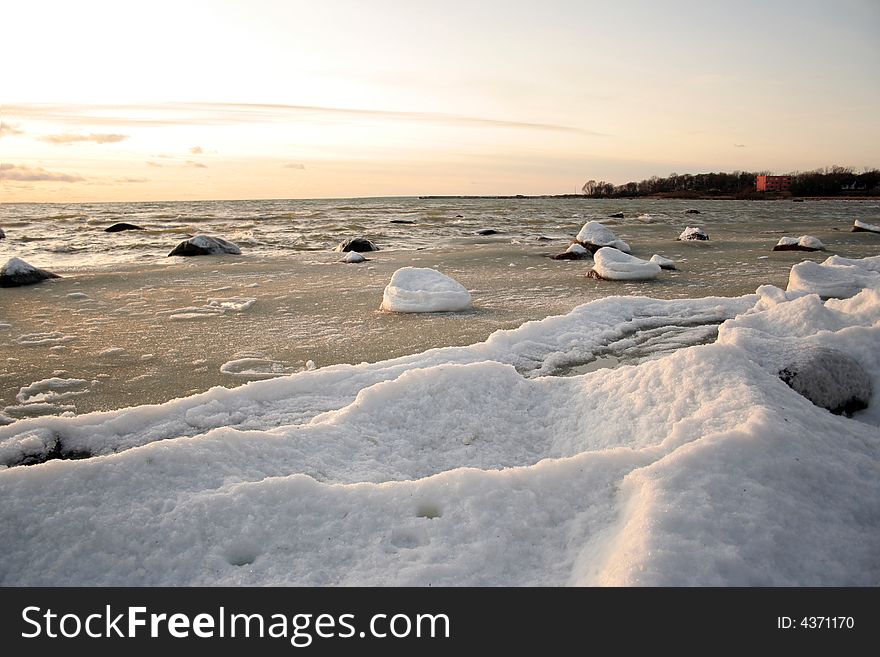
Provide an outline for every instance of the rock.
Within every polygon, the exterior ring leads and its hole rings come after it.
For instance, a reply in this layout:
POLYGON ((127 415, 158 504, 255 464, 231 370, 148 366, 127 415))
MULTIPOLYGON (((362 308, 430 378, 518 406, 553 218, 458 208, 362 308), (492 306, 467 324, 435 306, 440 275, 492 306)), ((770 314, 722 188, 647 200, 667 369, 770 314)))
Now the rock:
POLYGON ((867 232, 880 233, 880 226, 867 223, 856 219, 850 232, 867 232))
POLYGON ((689 226, 681 233, 677 239, 680 241, 708 241, 709 239, 708 235, 702 228, 689 226))
POLYGON ((804 199, 800 198, 796 198, 792 199, 792 202, 804 202, 804 199))
POLYGON ((540 235, 533 238, 537 241, 545 242, 547 241, 551 241, 551 238, 541 235, 540 235))
POLYGON ((637 258, 610 247, 604 247, 595 252, 593 269, 589 272, 588 276, 602 280, 650 280, 658 277, 662 269, 658 264, 637 258))
POLYGON ((773 251, 802 251, 813 252, 826 249, 824 245, 821 241, 814 237, 805 235, 798 238, 782 237, 777 244, 773 247, 773 251))
POLYGON ((220 238, 203 235, 197 235, 178 244, 167 256, 191 256, 225 254, 241 254, 240 248, 235 244, 220 238))
POLYGON ((465 310, 471 306, 471 299, 469 291, 455 280, 433 269, 425 268, 404 267, 396 271, 384 291, 382 304, 379 309, 396 312, 436 312, 465 310))
POLYGON ((580 260, 589 258, 591 254, 585 247, 577 243, 573 243, 567 248, 565 252, 551 256, 552 259, 557 260, 580 260))
POLYGON ((677 270, 676 264, 673 260, 654 254, 649 261, 658 265, 661 269, 668 270, 677 270))
POLYGON ((608 214, 609 218, 617 218, 621 219, 625 217, 623 212, 617 212, 609 215, 608 214))
POLYGON ((0 239, 2 239, 6 237, 6 235, 2 228, 1 230, 0 228, 0 239))
POLYGON ((367 261, 367 259, 359 253, 355 251, 349 251, 344 257, 340 259, 340 262, 347 263, 361 263, 367 261))
POLYGON ((341 252, 348 252, 352 251, 359 252, 365 252, 378 251, 379 249, 374 243, 367 239, 363 238, 348 238, 335 247, 334 251, 341 252))
POLYGON ((697 209, 686 209, 685 212, 685 214, 701 214, 701 212, 697 209))
POLYGON ((628 244, 622 240, 618 239, 616 235, 608 228, 602 224, 596 221, 590 221, 581 228, 576 237, 576 241, 582 245, 592 253, 604 247, 611 247, 619 250, 628 254, 631 250, 628 244))
POLYGON ((415 221, 411 220, 396 219, 392 219, 389 223, 396 224, 402 224, 411 225, 416 223, 415 221))
POLYGON ((486 236, 498 234, 500 233, 500 231, 493 229, 484 229, 477 231, 476 235, 486 236))
POLYGON ((130 223, 120 222, 121 223, 116 223, 104 229, 104 232, 119 232, 133 230, 144 230, 144 228, 130 223))
POLYGON ((779 371, 778 376, 783 382, 817 406, 824 408, 835 414, 849 415, 867 407, 872 393, 871 379, 860 363, 842 352, 822 347, 811 347, 798 352, 784 368, 779 371))
POLYGON ((0 271, 0 287, 15 287, 35 284, 47 279, 56 278, 60 278, 60 276, 51 272, 41 269, 35 267, 18 258, 13 257, 4 264, 0 271))

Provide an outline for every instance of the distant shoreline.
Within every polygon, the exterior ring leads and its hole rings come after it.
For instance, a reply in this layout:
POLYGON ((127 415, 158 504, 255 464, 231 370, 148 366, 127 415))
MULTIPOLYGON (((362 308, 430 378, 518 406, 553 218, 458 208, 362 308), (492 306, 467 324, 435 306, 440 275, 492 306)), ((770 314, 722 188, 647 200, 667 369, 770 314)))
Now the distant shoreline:
POLYGON ((484 199, 488 200, 531 199, 571 199, 594 200, 623 201, 636 200, 690 200, 694 201, 711 200, 797 201, 862 200, 880 200, 880 195, 802 196, 798 196, 774 194, 729 195, 695 195, 670 193, 640 196, 622 197, 593 197, 582 194, 506 195, 421 195, 416 198, 423 200, 449 200, 484 199))

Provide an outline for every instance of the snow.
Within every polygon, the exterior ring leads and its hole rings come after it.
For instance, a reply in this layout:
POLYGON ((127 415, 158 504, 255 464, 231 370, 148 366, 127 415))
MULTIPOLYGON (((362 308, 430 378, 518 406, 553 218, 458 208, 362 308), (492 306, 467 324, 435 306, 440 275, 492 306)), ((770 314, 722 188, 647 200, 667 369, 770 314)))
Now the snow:
POLYGON ((15 399, 20 403, 25 404, 39 402, 52 402, 88 391, 88 381, 83 379, 53 377, 38 381, 21 388, 15 399))
POLYGON ((18 258, 13 257, 6 262, 2 269, 2 273, 11 276, 19 276, 31 274, 37 271, 37 268, 18 258))
POLYGON ((880 476, 880 288, 866 262, 814 265, 826 269, 859 269, 871 285, 844 300, 766 286, 744 297, 660 300, 643 297, 610 297, 579 306, 569 313, 495 332, 484 343, 444 348, 371 364, 329 366, 149 406, 76 416, 25 418, 0 427, 0 463, 11 466, 55 456, 100 455, 0 470, 0 585, 273 585, 874 586, 880 579, 880 476), (811 348, 842 355, 859 363, 872 384, 868 408, 849 417, 830 414, 779 379, 780 370, 811 348), (645 353, 639 362, 572 376, 555 375, 603 357, 629 353, 637 346, 645 353), (717 325, 718 340, 667 350, 687 328, 707 332, 717 325))
POLYGON ((367 259, 359 253, 355 251, 348 251, 344 257, 340 259, 340 262, 349 263, 359 263, 363 262, 367 259))
POLYGON ((383 299, 380 309, 395 312, 405 312, 410 313, 427 312, 461 311, 469 308, 471 304, 471 296, 467 289, 455 280, 433 269, 427 268, 404 267, 395 271, 383 294, 383 299))
POLYGON ((591 245, 595 247, 603 247, 608 246, 619 250, 628 254, 631 250, 627 243, 620 239, 606 226, 597 221, 589 221, 581 228, 576 237, 576 240, 583 245, 591 245))
POLYGON ((866 263, 862 264, 857 261, 846 261, 833 256, 821 264, 810 261, 805 261, 793 266, 790 272, 787 290, 791 292, 797 292, 817 294, 823 298, 837 297, 842 298, 850 297, 856 294, 864 287, 872 287, 880 284, 880 269, 876 263, 880 258, 872 258, 866 263))
POLYGON ((659 264, 640 259, 622 252, 614 248, 604 247, 594 253, 593 272, 600 278, 608 280, 648 280, 656 278, 662 272, 659 264))
POLYGON ((578 243, 573 243, 564 251, 567 253, 574 253, 580 255, 585 255, 589 253, 589 252, 585 247, 578 243))
POLYGON ((708 235, 701 227, 693 227, 687 226, 682 232, 677 239, 681 241, 705 241, 709 239, 708 235))

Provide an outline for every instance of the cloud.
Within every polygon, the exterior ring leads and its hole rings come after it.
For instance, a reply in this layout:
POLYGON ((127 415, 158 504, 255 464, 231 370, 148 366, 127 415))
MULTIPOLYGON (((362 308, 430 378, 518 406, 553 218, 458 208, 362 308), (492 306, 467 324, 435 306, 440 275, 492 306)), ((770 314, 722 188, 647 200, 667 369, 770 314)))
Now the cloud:
POLYGON ((24 134, 24 131, 20 129, 18 125, 0 122, 0 137, 7 136, 12 136, 17 135, 24 134))
POLYGON ((744 144, 734 144, 734 147, 737 148, 746 148, 746 145, 744 144))
POLYGON ((208 168, 207 165, 197 162, 190 160, 186 162, 186 165, 193 168, 208 168))
POLYGON ((86 179, 78 175, 67 174, 50 172, 42 168, 34 168, 9 164, 0 164, 0 179, 5 180, 28 181, 76 182, 81 182, 86 179))
POLYGON ((304 164, 300 163, 286 163, 281 166, 284 168, 303 170, 306 168, 304 164))
POLYGON ((80 142, 91 142, 100 144, 121 142, 129 137, 127 135, 115 134, 98 134, 94 133, 86 135, 65 133, 67 134, 58 134, 41 137, 39 140, 58 145, 65 145, 80 142))
POLYGON ((146 163, 148 166, 155 167, 162 167, 165 166, 161 164, 156 162, 151 161, 147 161, 146 163))
POLYGON ((203 148, 200 146, 195 146, 191 148, 190 149, 190 153, 193 154, 203 154, 204 152, 203 148))
POLYGON ((603 133, 583 128, 558 124, 511 120, 502 118, 469 116, 435 112, 423 112, 319 106, 257 103, 163 103, 140 105, 73 105, 51 104, 19 104, 5 105, 4 110, 8 116, 83 125, 120 126, 215 125, 243 124, 292 121, 312 118, 322 120, 334 117, 345 119, 375 119, 399 121, 403 120, 428 123, 463 126, 468 125, 488 127, 561 132, 597 136, 608 136, 603 133))
POLYGON ((114 179, 116 182, 125 183, 145 183, 150 181, 146 178, 124 177, 114 179))

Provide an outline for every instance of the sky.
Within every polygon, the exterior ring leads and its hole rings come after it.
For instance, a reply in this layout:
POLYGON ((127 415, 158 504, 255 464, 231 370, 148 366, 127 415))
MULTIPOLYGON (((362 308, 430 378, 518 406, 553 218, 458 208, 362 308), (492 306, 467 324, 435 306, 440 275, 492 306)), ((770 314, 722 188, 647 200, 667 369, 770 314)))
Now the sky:
POLYGON ((619 183, 672 173, 745 170, 781 173, 825 166, 880 167, 880 2, 873 0, 729 2, 702 1, 482 0, 242 0, 121 2, 2 0, 0 102, 0 202, 304 198, 446 194, 573 194, 589 179, 619 183))

